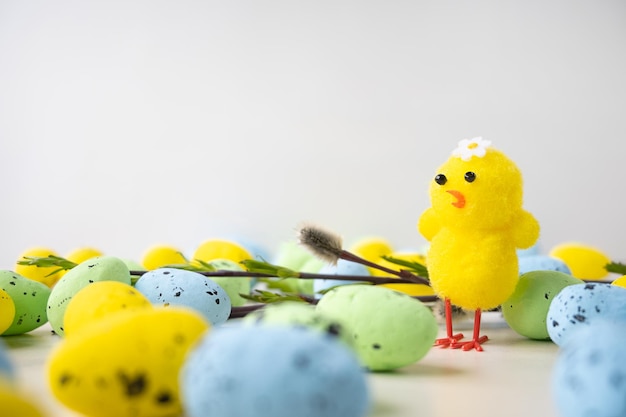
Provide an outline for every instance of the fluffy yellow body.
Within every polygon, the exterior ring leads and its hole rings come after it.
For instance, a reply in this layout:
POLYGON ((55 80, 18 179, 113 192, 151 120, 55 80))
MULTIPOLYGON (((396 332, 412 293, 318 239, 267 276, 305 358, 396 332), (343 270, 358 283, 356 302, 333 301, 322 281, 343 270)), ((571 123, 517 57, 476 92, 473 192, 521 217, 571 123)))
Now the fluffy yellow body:
POLYGON ((498 306, 512 294, 518 279, 518 265, 516 249, 529 247, 538 239, 539 225, 533 216, 522 208, 522 176, 515 164, 501 152, 488 147, 484 156, 479 157, 473 156, 467 160, 454 156, 441 166, 430 188, 431 206, 420 217, 418 229, 431 244, 427 256, 427 265, 432 286, 438 296, 449 299, 451 303, 467 309, 488 309, 498 306))

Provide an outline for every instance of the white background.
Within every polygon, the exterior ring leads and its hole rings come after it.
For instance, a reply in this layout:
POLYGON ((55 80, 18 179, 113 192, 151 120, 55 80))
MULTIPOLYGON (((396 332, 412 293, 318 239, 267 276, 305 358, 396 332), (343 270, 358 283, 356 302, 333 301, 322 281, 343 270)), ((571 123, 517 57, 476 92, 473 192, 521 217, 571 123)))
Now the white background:
POLYGON ((420 247, 425 243, 414 227, 421 212, 429 206, 427 185, 460 139, 483 136, 517 162, 525 175, 525 207, 537 217, 542 227, 541 248, 545 252, 558 243, 575 240, 603 249, 614 259, 626 261, 624 208, 626 139, 626 2, 620 1, 255 1, 44 1, 0 0, 0 268, 11 269, 20 252, 32 246, 47 246, 63 254, 79 246, 94 246, 108 254, 136 259, 152 244, 168 243, 189 252, 205 239, 216 237, 245 239, 275 252, 280 242, 292 239, 295 227, 304 220, 317 222, 343 235, 347 243, 369 235, 385 236, 397 248, 420 247))

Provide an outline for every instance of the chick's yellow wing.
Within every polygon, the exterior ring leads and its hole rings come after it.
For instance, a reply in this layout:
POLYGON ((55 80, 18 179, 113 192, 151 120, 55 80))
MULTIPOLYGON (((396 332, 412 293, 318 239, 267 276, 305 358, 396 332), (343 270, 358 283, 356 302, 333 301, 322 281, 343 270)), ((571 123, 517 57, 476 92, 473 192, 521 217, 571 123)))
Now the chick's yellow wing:
POLYGON ((516 248, 524 249, 528 248, 536 242, 539 236, 540 231, 540 227, 538 222, 532 214, 522 209, 520 211, 514 224, 513 233, 513 237, 516 248))
POLYGON ((422 236, 429 241, 440 231, 441 227, 441 223, 438 216, 432 208, 427 208, 420 217, 418 223, 417 227, 422 236))

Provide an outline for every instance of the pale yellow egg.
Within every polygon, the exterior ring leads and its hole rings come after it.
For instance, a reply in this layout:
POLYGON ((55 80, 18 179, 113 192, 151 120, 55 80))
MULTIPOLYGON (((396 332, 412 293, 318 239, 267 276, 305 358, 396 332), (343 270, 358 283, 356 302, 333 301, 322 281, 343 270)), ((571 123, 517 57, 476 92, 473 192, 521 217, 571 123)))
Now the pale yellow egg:
POLYGON ((198 260, 206 262, 209 262, 216 259, 227 259, 238 263, 244 260, 253 258, 252 256, 243 246, 231 241, 220 239, 211 239, 205 241, 198 246, 193 256, 193 261, 198 260))
POLYGON ((15 317, 15 313, 16 311, 14 302, 10 296, 7 292, 0 288, 0 334, 4 333, 11 325, 15 317))
POLYGON ((187 260, 180 250, 172 246, 164 245, 155 245, 147 250, 143 255, 142 266, 148 270, 154 270, 168 265, 187 264, 187 260))
MULTIPOLYGON (((14 272, 24 277, 43 283, 49 287, 52 287, 59 280, 62 275, 62 271, 57 267, 40 267, 32 265, 21 265, 16 263, 14 272)), ((46 257, 51 255, 55 256, 59 256, 56 252, 51 249, 43 247, 35 247, 25 250, 18 258, 18 262, 28 257, 46 257)))
POLYGON ((88 285, 76 293, 68 304, 64 317, 63 323, 64 333, 66 337, 70 337, 100 320, 122 311, 152 308, 150 301, 141 293, 132 286, 128 284, 116 281, 100 281, 88 285))
POLYGON ((77 264, 79 264, 85 261, 96 257, 103 256, 103 254, 100 250, 90 247, 82 247, 74 250, 67 254, 66 259, 67 259, 77 264))
POLYGON ((70 409, 92 417, 167 417, 181 415, 183 410, 178 376, 189 351, 211 326, 199 313, 189 309, 171 306, 167 308, 150 308, 124 311, 114 314, 63 340, 48 357, 47 370, 48 385, 54 397, 61 403, 70 409))
POLYGON ((578 243, 564 243, 554 247, 548 255, 560 259, 569 267, 572 276, 580 279, 595 280, 600 280, 604 278, 609 274, 605 267, 610 262, 610 258, 606 254, 600 250, 591 246, 578 243))
POLYGON ((626 275, 622 276, 623 277, 618 278, 612 282, 612 285, 614 285, 626 288, 626 275))
POLYGON ((43 417, 44 415, 35 401, 29 398, 8 382, 0 379, 0 416, 13 417, 43 417))

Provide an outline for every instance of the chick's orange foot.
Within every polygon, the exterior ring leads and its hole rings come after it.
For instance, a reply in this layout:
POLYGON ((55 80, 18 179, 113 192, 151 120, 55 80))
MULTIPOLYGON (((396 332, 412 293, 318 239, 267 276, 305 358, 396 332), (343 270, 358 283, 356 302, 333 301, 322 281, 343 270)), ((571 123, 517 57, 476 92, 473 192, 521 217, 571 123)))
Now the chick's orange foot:
POLYGON ((475 350, 481 352, 483 351, 482 344, 486 342, 488 338, 485 334, 477 339, 474 339, 470 341, 464 342, 458 342, 449 346, 453 349, 457 349, 459 348, 464 351, 475 350))
POLYGON ((464 335, 461 333, 454 335, 448 335, 447 337, 438 339, 435 340, 434 345, 443 348, 453 347, 458 344, 462 344, 458 341, 462 339, 463 339, 464 335))

